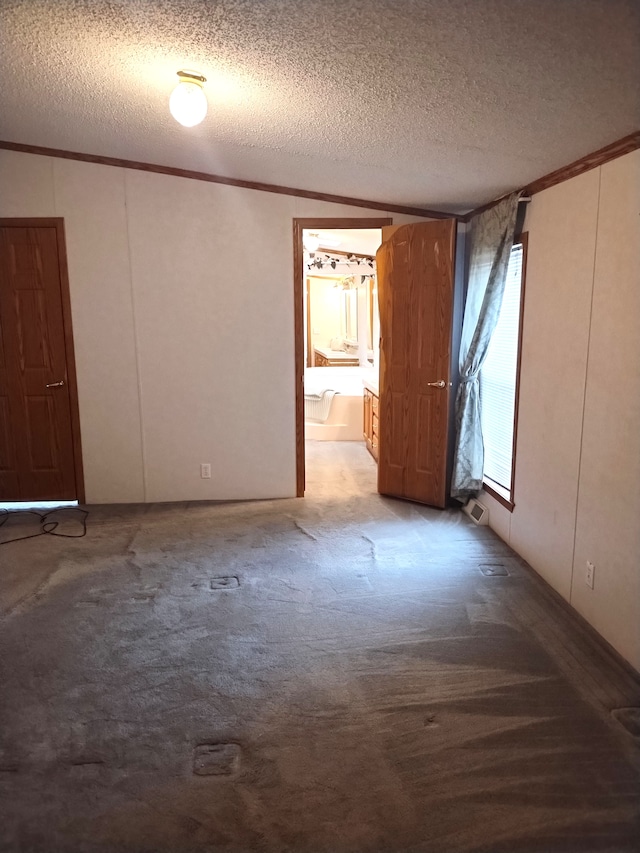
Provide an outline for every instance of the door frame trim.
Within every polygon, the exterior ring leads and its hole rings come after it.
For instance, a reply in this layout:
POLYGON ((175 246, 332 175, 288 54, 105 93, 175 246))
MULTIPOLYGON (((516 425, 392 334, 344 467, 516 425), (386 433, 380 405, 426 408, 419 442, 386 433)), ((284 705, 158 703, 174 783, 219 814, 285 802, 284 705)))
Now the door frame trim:
POLYGON ((70 414, 75 477, 76 497, 80 504, 85 504, 85 493, 80 424, 75 354, 73 336, 71 303, 64 222, 64 217, 32 217, 28 218, 0 218, 0 227, 23 227, 27 228, 50 227, 55 228, 57 241, 62 313, 63 319, 66 364, 67 368, 67 384, 69 391, 70 414))
POLYGON ((302 238, 304 229, 341 228, 347 229, 368 228, 381 228, 393 224, 392 217, 361 217, 357 218, 339 217, 321 218, 293 218, 293 270, 295 377, 295 422, 296 444, 296 497, 304 497, 305 485, 305 443, 304 420, 304 365, 305 361, 304 342, 304 286, 303 263, 304 254, 302 238))

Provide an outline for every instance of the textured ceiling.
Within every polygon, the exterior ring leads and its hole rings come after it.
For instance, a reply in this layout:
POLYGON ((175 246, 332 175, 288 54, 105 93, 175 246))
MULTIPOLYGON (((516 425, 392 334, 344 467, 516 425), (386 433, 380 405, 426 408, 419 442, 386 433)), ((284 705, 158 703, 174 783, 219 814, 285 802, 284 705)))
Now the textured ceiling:
POLYGON ((388 202, 464 210, 493 199, 640 128, 640 2, 636 0, 206 0, 2 0, 0 7, 0 139, 118 157, 388 202), (180 68, 196 68, 208 78, 209 114, 202 125, 187 130, 172 120, 166 104, 180 68))

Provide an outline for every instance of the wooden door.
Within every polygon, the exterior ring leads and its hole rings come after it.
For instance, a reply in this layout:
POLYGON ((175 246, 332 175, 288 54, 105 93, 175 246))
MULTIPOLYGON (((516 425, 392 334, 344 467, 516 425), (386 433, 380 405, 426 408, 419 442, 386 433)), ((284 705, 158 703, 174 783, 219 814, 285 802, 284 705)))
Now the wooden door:
POLYGON ((382 244, 376 255, 379 299, 381 344, 380 361, 380 397, 378 489, 380 493, 413 500, 438 507, 446 505, 446 485, 455 240, 456 220, 442 220, 399 227, 382 244))
POLYGON ((71 500, 80 498, 70 391, 75 391, 75 376, 67 363, 70 338, 69 317, 65 328, 65 312, 63 288, 64 250, 62 226, 57 220, 45 220, 49 225, 6 224, 6 220, 0 223, 0 501, 71 500))

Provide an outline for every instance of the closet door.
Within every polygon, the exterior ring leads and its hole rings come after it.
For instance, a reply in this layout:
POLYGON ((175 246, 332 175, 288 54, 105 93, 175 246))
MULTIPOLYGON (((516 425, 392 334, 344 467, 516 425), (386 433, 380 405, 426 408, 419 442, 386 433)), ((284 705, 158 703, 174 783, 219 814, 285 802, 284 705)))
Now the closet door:
POLYGON ((72 500, 78 498, 71 405, 71 388, 76 389, 67 347, 70 329, 65 329, 59 235, 55 224, 39 225, 37 220, 0 220, 0 501, 72 500))
POLYGON ((451 361, 451 344, 456 224, 454 219, 400 226, 385 240, 376 254, 380 318, 380 392, 378 489, 380 493, 416 501, 438 507, 446 505, 446 479, 451 361))

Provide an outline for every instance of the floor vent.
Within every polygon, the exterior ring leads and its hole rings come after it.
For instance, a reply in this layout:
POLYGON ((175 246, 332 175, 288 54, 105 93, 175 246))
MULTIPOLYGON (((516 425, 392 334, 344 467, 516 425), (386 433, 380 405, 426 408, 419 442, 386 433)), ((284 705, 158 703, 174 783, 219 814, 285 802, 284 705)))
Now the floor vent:
POLYGON ((215 591, 220 590, 226 590, 235 589, 240 586, 238 576, 219 576, 210 579, 210 589, 215 591))
POLYGON ((475 524, 480 525, 488 525, 489 513, 487 508, 472 497, 464 507, 464 510, 475 524))
POLYGON ((237 772, 240 760, 241 748, 239 744, 231 742, 221 742, 219 743, 205 743, 196 746, 193 755, 193 774, 201 776, 228 776, 233 775, 237 772))
POLYGON ((634 707, 630 707, 611 710, 612 715, 625 729, 629 733, 635 738, 640 738, 640 708, 634 707))
POLYGON ((492 577, 499 576, 509 576, 509 572, 505 566, 500 564, 487 564, 485 565, 480 565, 479 567, 481 572, 486 576, 492 577))

